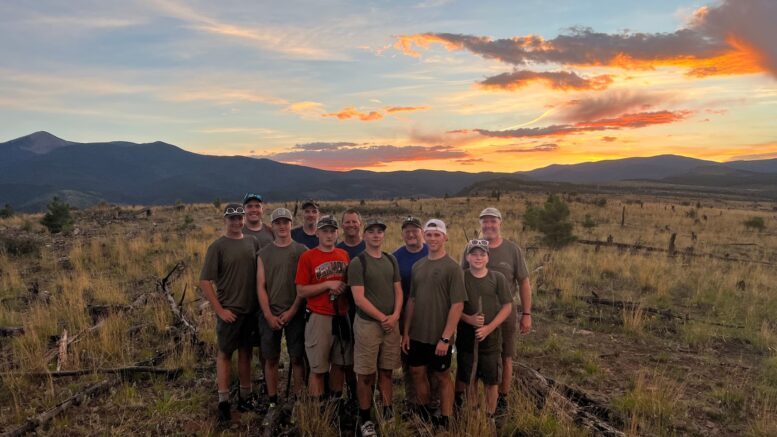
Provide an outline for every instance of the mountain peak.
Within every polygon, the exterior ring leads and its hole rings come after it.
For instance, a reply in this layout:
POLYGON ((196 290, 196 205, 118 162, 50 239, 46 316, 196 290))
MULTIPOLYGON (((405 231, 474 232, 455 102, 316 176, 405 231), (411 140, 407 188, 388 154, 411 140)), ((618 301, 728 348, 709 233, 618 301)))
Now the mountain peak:
POLYGON ((40 131, 9 141, 7 144, 15 146, 19 148, 39 155, 48 153, 55 149, 73 144, 73 143, 60 138, 46 131, 40 131))

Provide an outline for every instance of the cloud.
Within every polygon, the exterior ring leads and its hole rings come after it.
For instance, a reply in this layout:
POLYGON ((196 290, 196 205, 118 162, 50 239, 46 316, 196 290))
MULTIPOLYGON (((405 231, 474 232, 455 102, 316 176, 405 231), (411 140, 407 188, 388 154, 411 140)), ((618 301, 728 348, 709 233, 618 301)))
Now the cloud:
POLYGON ((289 112, 294 113, 303 117, 311 118, 320 116, 325 112, 323 104, 318 102, 312 101, 299 101, 301 102, 296 102, 289 105, 284 109, 285 112, 289 112))
POLYGON ((498 152, 503 153, 519 153, 542 152, 551 152, 555 151, 559 149, 559 145, 555 143, 547 143, 539 145, 528 147, 517 147, 505 149, 498 150, 498 152))
POLYGON ((562 108, 557 116, 562 120, 568 122, 593 120, 605 117, 609 117, 627 112, 640 111, 644 111, 665 100, 664 96, 656 94, 636 93, 628 91, 618 91, 616 92, 608 92, 604 94, 570 101, 562 108))
POLYGON ((462 159, 458 159, 454 161, 462 165, 473 165, 475 164, 484 162, 485 161, 481 158, 466 158, 462 159))
POLYGON ((364 121, 373 121, 382 119, 383 115, 380 113, 375 111, 365 112, 360 112, 354 107, 347 107, 338 112, 332 113, 325 113, 321 115, 324 117, 328 117, 340 119, 342 120, 355 118, 364 121))
POLYGON ((579 122, 574 124, 554 125, 543 127, 513 129, 497 131, 482 129, 473 130, 483 136, 502 138, 526 138, 559 137, 587 132, 639 128, 654 125, 673 123, 684 119, 691 115, 690 111, 665 111, 660 111, 624 114, 617 117, 579 122))
POLYGON ((205 101, 220 104, 231 104, 239 102, 254 103, 260 103, 274 105, 285 105, 289 103, 287 100, 248 89, 210 88, 206 89, 202 88, 196 89, 174 90, 163 97, 167 100, 178 102, 205 101))
POLYGON ((467 159, 472 157, 465 151, 444 145, 428 146, 413 146, 373 145, 344 142, 320 143, 298 144, 287 151, 270 154, 262 157, 288 163, 311 166, 318 168, 336 170, 347 170, 358 168, 380 167, 390 162, 459 159, 467 159))
POLYGON ((465 50, 487 59, 495 59, 511 65, 549 64, 586 67, 609 66, 628 70, 653 68, 659 66, 677 66, 686 69, 689 75, 699 77, 715 75, 749 74, 766 72, 777 77, 777 25, 777 3, 773 0, 724 0, 720 5, 698 9, 693 20, 683 28, 671 33, 639 33, 625 32, 614 34, 596 32, 590 28, 576 27, 551 39, 533 35, 494 40, 488 37, 449 33, 426 33, 396 37, 395 48, 410 56, 420 57, 419 49, 425 49, 437 43, 450 51, 465 50))
POLYGON ((538 72, 526 70, 519 70, 509 73, 504 73, 488 78, 478 83, 481 88, 492 90, 504 90, 513 91, 527 86, 533 83, 542 83, 553 89, 565 91, 570 90, 605 90, 613 81, 612 76, 608 75, 600 75, 589 78, 582 77, 573 72, 560 71, 544 72, 538 72))
POLYGON ((605 136, 601 137, 601 140, 605 142, 613 142, 617 140, 617 137, 609 136, 605 136))
POLYGON ((386 110, 389 113, 401 112, 414 111, 428 110, 432 108, 429 106, 394 106, 392 107, 387 107, 386 110))

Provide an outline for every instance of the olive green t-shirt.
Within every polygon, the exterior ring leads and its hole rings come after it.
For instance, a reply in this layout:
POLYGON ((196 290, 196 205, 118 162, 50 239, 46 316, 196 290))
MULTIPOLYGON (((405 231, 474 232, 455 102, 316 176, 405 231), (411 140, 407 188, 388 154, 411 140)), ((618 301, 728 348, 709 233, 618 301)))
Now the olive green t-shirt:
POLYGON ((263 266, 265 279, 265 284, 272 314, 277 316, 291 307, 297 296, 295 280, 298 261, 301 254, 307 250, 305 246, 292 240, 290 245, 281 248, 272 243, 262 248, 258 254, 263 266))
MULTIPOLYGON (((516 287, 518 283, 529 276, 528 269, 522 249, 515 243, 504 238, 502 242, 497 248, 489 248, 489 260, 487 264, 487 268, 502 273, 505 277, 510 294, 514 296, 516 291, 516 287)), ((461 265, 465 270, 469 270, 469 264, 466 259, 466 252, 462 257, 461 265)))
POLYGON ((253 236, 257 240, 258 244, 258 250, 259 250, 271 244, 274 240, 274 236, 271 230, 267 224, 263 224, 261 229, 257 231, 252 230, 245 226, 243 228, 243 234, 253 236))
POLYGON ((241 239, 232 239, 223 235, 209 246, 205 258, 199 280, 209 280, 215 282, 218 300, 223 307, 237 314, 249 314, 257 311, 258 305, 256 290, 256 259, 255 238, 245 236, 241 239))
MULTIPOLYGON (((365 298, 385 315, 391 315, 395 309, 395 302, 394 283, 401 281, 397 260, 392 255, 383 253, 380 258, 375 258, 363 251, 363 256, 366 261, 366 279, 364 275, 364 270, 361 260, 362 256, 354 257, 348 267, 347 276, 349 286, 364 286, 365 298)), ((356 312, 365 320, 375 320, 357 306, 356 312)))
POLYGON ((462 268, 448 255, 447 255, 439 259, 431 260, 427 257, 421 259, 412 267, 410 298, 415 299, 414 310, 410 324, 409 335, 412 340, 429 344, 436 344, 440 339, 445 326, 450 308, 453 304, 467 301, 462 268))
MULTIPOLYGON (((477 278, 468 270, 463 273, 468 300, 465 303, 463 312, 468 315, 477 314, 479 302, 482 302, 482 311, 486 324, 490 323, 496 316, 504 304, 512 304, 512 297, 509 292, 504 275, 494 270, 489 270, 485 277, 477 278)), ((458 325, 456 345, 458 349, 467 352, 472 352, 475 340, 475 328, 462 320, 458 325)), ((498 327, 479 344, 479 353, 492 353, 501 352, 501 328, 498 327)))

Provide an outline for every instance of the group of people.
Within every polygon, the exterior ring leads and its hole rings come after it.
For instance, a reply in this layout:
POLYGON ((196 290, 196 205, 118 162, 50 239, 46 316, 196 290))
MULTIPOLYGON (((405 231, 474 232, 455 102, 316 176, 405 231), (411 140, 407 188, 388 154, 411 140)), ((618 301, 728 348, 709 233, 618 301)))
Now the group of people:
POLYGON ((315 200, 302 203, 303 225, 292 229, 294 216, 286 207, 272 210, 269 226, 263 222, 263 197, 249 192, 241 204, 231 203, 224 208, 224 234, 209 246, 200 277, 201 288, 216 313, 218 410, 221 423, 232 420, 229 387, 231 357, 237 349, 239 386, 237 409, 245 412, 259 407, 251 386, 252 348, 258 344, 271 409, 278 403, 281 339, 285 336, 293 380, 293 395, 306 394, 323 403, 330 400, 343 410, 343 389, 349 387, 349 397, 358 407, 357 433, 362 436, 377 436, 372 403, 376 382, 385 418, 393 415, 392 373, 402 367, 409 410, 440 427, 447 427, 455 408, 476 397, 477 379, 485 386, 486 411, 491 418, 506 411, 511 380, 516 330, 525 333, 531 329, 531 290, 523 251, 514 243, 501 237, 502 214, 493 206, 479 213, 481 236, 468 242, 460 264, 446 252, 447 226, 441 219, 431 219, 424 223, 411 215, 401 221, 403 245, 390 254, 383 248, 387 224, 378 218, 363 219, 355 209, 346 210, 339 221, 333 216, 322 216, 315 200), (451 370, 454 343, 457 357, 455 383, 451 370), (439 399, 439 414, 432 413, 432 398, 439 399), (520 294, 520 317, 513 296, 520 294))

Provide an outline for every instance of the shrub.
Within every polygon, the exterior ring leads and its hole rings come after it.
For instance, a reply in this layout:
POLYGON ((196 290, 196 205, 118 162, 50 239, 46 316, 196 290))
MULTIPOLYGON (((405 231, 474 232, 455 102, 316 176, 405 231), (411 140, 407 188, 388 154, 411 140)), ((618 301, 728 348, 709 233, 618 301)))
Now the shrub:
POLYGON ((47 205, 48 211, 42 219, 41 223, 52 233, 68 232, 72 227, 74 222, 72 217, 70 214, 70 205, 59 200, 57 196, 47 205))
POLYGON ((10 204, 6 203, 4 207, 0 210, 0 218, 9 218, 13 216, 14 214, 13 208, 10 204))
POLYGON ((743 222, 743 223, 746 228, 750 230, 754 230, 761 231, 765 229, 765 223, 763 217, 751 217, 743 222))
POLYGON ((582 223, 582 226, 587 229, 591 229, 597 226, 597 223, 591 218, 590 214, 586 214, 584 219, 582 223))
POLYGON ((524 224, 528 227, 536 230, 544 234, 543 242, 552 247, 561 247, 575 241, 576 238, 572 235, 573 224, 569 220, 570 213, 567 204, 557 196, 550 194, 543 207, 533 205, 529 205, 524 216, 524 224))

